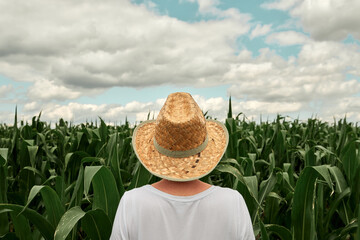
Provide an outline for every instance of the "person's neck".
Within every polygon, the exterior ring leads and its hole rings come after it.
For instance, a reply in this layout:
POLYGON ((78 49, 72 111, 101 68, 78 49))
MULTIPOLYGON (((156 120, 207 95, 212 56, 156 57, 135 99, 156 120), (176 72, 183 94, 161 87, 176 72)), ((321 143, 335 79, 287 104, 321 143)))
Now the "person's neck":
POLYGON ((197 194, 211 187, 211 185, 203 182, 199 180, 195 180, 186 182, 176 182, 163 179, 158 182, 157 182, 151 185, 159 190, 172 195, 181 196, 189 196, 197 194))

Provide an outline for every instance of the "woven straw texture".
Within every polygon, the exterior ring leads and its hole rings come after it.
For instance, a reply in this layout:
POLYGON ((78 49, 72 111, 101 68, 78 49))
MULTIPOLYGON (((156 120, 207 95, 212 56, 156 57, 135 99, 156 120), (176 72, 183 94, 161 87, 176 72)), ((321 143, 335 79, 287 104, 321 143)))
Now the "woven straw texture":
POLYGON ((209 139, 207 147, 201 152, 195 155, 185 158, 174 158, 163 155, 156 150, 153 143, 153 138, 154 138, 156 122, 154 121, 147 121, 138 126, 133 141, 134 148, 138 158, 147 170, 159 177, 170 180, 177 181, 189 181, 203 177, 214 169, 220 160, 226 149, 228 140, 228 136, 226 131, 221 123, 213 121, 207 121, 206 124, 209 139))
POLYGON ((214 169, 225 152, 228 142, 228 134, 224 125, 217 121, 205 119, 199 107, 189 94, 181 93, 176 93, 169 96, 156 121, 147 121, 142 123, 135 129, 132 144, 138 158, 145 168, 153 174, 162 178, 175 181, 188 181, 200 178, 206 175, 214 169), (186 151, 197 147, 203 143, 207 135, 208 143, 205 149, 199 153, 188 157, 177 158, 164 155, 159 152, 154 145, 154 137, 159 145, 164 148, 173 151, 186 151))
POLYGON ((155 138, 158 144, 167 149, 175 151, 183 151, 194 148, 203 143, 206 137, 206 130, 205 119, 202 112, 190 94, 175 93, 175 94, 170 95, 160 112, 157 119, 157 124, 155 128, 155 138))

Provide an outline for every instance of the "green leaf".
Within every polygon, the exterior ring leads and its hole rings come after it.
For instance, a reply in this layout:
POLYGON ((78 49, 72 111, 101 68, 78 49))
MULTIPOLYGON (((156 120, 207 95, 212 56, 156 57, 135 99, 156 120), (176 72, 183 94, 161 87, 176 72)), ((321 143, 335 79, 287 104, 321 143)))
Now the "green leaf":
MULTIPOLYGON (((338 195, 335 199, 331 204, 325 220, 325 227, 327 230, 329 226, 333 215, 335 212, 339 210, 339 205, 345 205, 344 200, 344 198, 349 196, 351 192, 350 189, 351 188, 346 188, 340 193, 338 195)), ((346 226, 349 222, 349 221, 348 217, 345 218, 348 219, 344 221, 344 222, 346 226)), ((347 213, 346 211, 346 207, 344 206, 345 213, 347 213)))
POLYGON ((258 199, 258 184, 257 177, 255 176, 246 176, 245 175, 244 180, 249 189, 252 193, 255 198, 258 199))
POLYGON ((27 218, 31 223, 35 225, 35 226, 46 240, 52 240, 54 235, 55 229, 48 221, 47 219, 35 211, 31 209, 27 208, 23 211, 23 206, 14 204, 1 204, 0 202, 0 211, 6 209, 8 209, 14 211, 14 213, 18 214, 18 213, 22 212, 21 214, 27 218))
POLYGON ((28 152, 29 152, 30 162, 32 167, 35 167, 36 159, 36 155, 38 150, 38 146, 27 146, 28 152))
POLYGON ((9 226, 8 215, 7 211, 0 211, 0 236, 4 235, 5 234, 9 231, 9 226))
POLYGON ((102 239, 107 240, 110 238, 112 227, 110 219, 102 209, 98 209, 87 211, 89 212, 84 212, 80 207, 76 206, 68 210, 62 217, 56 229, 54 239, 57 240, 65 240, 71 231, 81 219, 81 225, 87 235, 90 239, 95 240, 102 239))
POLYGON ((80 145, 82 138, 84 134, 83 132, 76 132, 77 138, 77 149, 81 148, 80 147, 80 145))
POLYGON ((229 100, 228 115, 227 117, 230 118, 232 118, 232 106, 231 101, 231 97, 230 95, 229 100))
POLYGON ((260 223, 261 235, 261 239, 264 240, 269 240, 269 237, 267 232, 265 226, 261 220, 258 222, 260 223))
POLYGON ((269 171, 272 172, 273 172, 274 169, 276 164, 274 152, 271 152, 269 155, 270 166, 269 171))
POLYGON ((78 222, 85 214, 85 213, 80 207, 76 206, 68 210, 61 218, 58 225, 57 226, 54 236, 54 240, 65 240, 70 232, 78 222))
POLYGON ((360 202, 358 205, 358 213, 357 222, 358 226, 356 234, 356 240, 360 240, 360 225, 359 227, 360 221, 360 202))
POLYGON ((334 180, 336 185, 335 191, 338 193, 340 193, 344 191, 344 189, 348 187, 347 183, 341 171, 338 167, 334 166, 330 167, 329 168, 330 173, 334 180))
POLYGON ((349 184, 352 185, 353 183, 353 179, 355 176, 355 174, 358 164, 356 156, 356 150, 355 143, 354 141, 352 142, 347 143, 342 151, 340 158, 343 164, 344 170, 348 180, 349 184))
POLYGON ((128 186, 128 190, 129 190, 143 186, 149 183, 152 176, 152 175, 143 165, 138 162, 138 168, 135 174, 132 179, 129 188, 128 186))
POLYGON ((351 195, 350 197, 351 203, 355 210, 358 205, 359 202, 360 204, 360 165, 359 165, 356 172, 354 179, 354 183, 353 183, 351 195))
POLYGON ((90 156, 87 152, 81 151, 77 151, 73 153, 68 153, 65 158, 65 169, 67 169, 70 163, 70 166, 72 163, 75 164, 77 163, 80 164, 82 159, 86 157, 90 157, 90 156))
POLYGON ((335 182, 336 187, 335 189, 337 197, 336 197, 335 201, 331 203, 330 208, 330 209, 327 215, 326 225, 327 227, 330 223, 331 218, 335 211, 339 211, 338 212, 345 225, 349 224, 349 215, 351 215, 346 205, 345 199, 344 198, 350 196, 351 192, 345 179, 341 171, 338 167, 334 166, 333 166, 329 168, 329 170, 335 182))
POLYGON ((277 235, 282 240, 291 240, 292 238, 292 236, 290 230, 283 226, 278 225, 274 224, 266 224, 265 227, 268 233, 277 235))
POLYGON ((43 181, 45 181, 45 177, 43 173, 42 173, 37 169, 33 167, 27 166, 22 169, 27 170, 29 170, 27 171, 33 172, 34 175, 38 175, 41 179, 43 181))
POLYGON ((7 183, 8 185, 7 176, 7 168, 6 164, 7 154, 7 148, 6 150, 0 151, 0 153, 2 152, 5 156, 5 151, 6 153, 6 157, 4 158, 1 154, 0 157, 0 162, 3 160, 2 164, 1 162, 0 165, 0 203, 7 202, 7 183))
POLYGON ((264 206, 264 210, 263 212, 265 216, 264 217, 264 222, 277 223, 279 219, 278 216, 280 213, 280 202, 282 201, 286 202, 285 200, 281 198, 278 194, 274 192, 270 192, 266 198, 266 203, 264 206))
POLYGON ((84 166, 82 165, 81 164, 80 168, 73 192, 72 196, 71 194, 71 199, 69 205, 68 204, 68 209, 74 206, 75 205, 80 205, 81 203, 82 198, 84 189, 84 166), (76 200, 75 204, 72 203, 76 200))
POLYGON ((53 226, 56 227, 62 215, 63 215, 65 211, 56 192, 51 188, 49 186, 41 185, 36 185, 34 186, 33 186, 29 194, 28 200, 26 206, 25 205, 22 211, 22 212, 26 210, 28 206, 37 194, 40 192, 44 203, 48 218, 48 219, 53 226))
MULTIPOLYGON (((357 232, 358 227, 359 228, 358 224, 358 220, 357 222, 355 219, 353 220, 347 225, 343 228, 342 228, 340 233, 338 237, 338 239, 345 239, 347 238, 349 233, 353 233, 357 232)), ((358 240, 358 236, 356 236, 357 239, 355 240, 358 240)))
POLYGON ((316 164, 316 159, 314 147, 309 147, 307 144, 305 147, 305 166, 315 166, 316 164))
POLYGON ((86 166, 84 174, 84 192, 87 197, 90 187, 90 183, 92 183, 94 192, 92 210, 99 208, 104 210, 109 217, 112 222, 114 219, 120 198, 115 180, 110 170, 103 166, 86 166))
POLYGON ((110 237, 112 229, 112 225, 109 218, 102 209, 94 209, 96 210, 91 210, 87 212, 81 221, 81 224, 88 237, 92 240, 108 240, 110 237))
POLYGON ((101 117, 100 119, 101 123, 99 129, 99 133, 101 138, 101 142, 104 143, 107 141, 108 135, 108 129, 105 123, 101 117))
POLYGON ((0 148, 0 166, 5 166, 7 162, 8 154, 8 148, 0 148))
POLYGON ((295 189, 293 200, 292 215, 292 219, 293 235, 296 240, 311 240, 315 239, 315 233, 314 210, 314 197, 316 181, 317 178, 321 178, 325 180, 330 188, 332 188, 332 184, 328 170, 328 166, 321 165, 323 166, 307 167, 302 171, 300 176, 296 184, 295 189))
POLYGON ((22 240, 32 240, 31 231, 28 220, 23 215, 19 215, 13 212, 10 213, 11 217, 17 237, 21 239, 22 240))
POLYGON ((0 239, 5 240, 19 240, 15 233, 13 232, 11 232, 4 235, 5 236, 0 237, 0 239))
POLYGON ((243 177, 239 171, 239 170, 232 166, 228 164, 220 164, 216 166, 215 170, 225 173, 229 173, 236 177, 237 179, 241 181, 245 184, 247 184, 246 183, 243 177))
POLYGON ((119 191, 120 197, 124 194, 125 190, 122 179, 121 168, 120 166, 125 154, 129 151, 131 151, 131 137, 126 138, 123 140, 123 144, 121 148, 119 150, 118 143, 119 139, 117 131, 116 132, 116 133, 111 135, 107 146, 108 149, 110 162, 111 170, 115 178, 119 191))
POLYGON ((235 159, 231 158, 226 158, 228 159, 221 160, 220 163, 223 164, 227 164, 227 163, 236 165, 236 167, 240 168, 240 166, 239 162, 235 159))
POLYGON ((272 173, 271 173, 268 179, 261 182, 260 187, 260 191, 258 201, 261 204, 263 201, 267 196, 273 189, 276 183, 276 176, 272 173))

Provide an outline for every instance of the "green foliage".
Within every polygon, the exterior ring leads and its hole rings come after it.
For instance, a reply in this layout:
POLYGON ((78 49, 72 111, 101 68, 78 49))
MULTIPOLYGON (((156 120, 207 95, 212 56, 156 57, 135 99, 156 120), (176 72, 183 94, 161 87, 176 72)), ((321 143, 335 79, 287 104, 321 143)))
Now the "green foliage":
MULTIPOLYGON (((358 126, 343 119, 331 124, 314 119, 289 121, 279 115, 273 122, 251 122, 241 113, 234 118, 230 98, 228 115, 225 124, 229 132, 229 145, 223 158, 213 172, 201 180, 216 185, 235 189, 243 195, 249 209, 255 232, 259 239, 311 239, 360 239, 358 223, 360 215, 360 132, 358 126)), ((0 124, 0 239, 109 239, 114 218, 118 204, 125 191, 158 181, 157 177, 151 175, 138 161, 131 145, 133 129, 128 122, 120 126, 109 126, 100 118, 100 124, 88 123, 73 125, 61 119, 52 127, 47 123, 40 120, 41 114, 33 118, 31 123, 17 122, 17 112, 12 126, 0 124)))

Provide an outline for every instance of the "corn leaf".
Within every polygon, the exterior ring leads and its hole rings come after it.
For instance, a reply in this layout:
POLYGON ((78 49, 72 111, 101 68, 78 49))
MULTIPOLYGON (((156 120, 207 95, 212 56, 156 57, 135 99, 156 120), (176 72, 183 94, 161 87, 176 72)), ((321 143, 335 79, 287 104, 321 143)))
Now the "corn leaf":
POLYGON ((265 227, 267 231, 270 235, 274 234, 278 236, 281 240, 291 240, 292 238, 292 236, 290 230, 282 226, 274 224, 265 224, 265 227))
POLYGON ((128 190, 130 190, 134 188, 140 187, 149 183, 152 176, 152 174, 148 171, 146 169, 143 165, 138 162, 138 168, 128 188, 128 190))
POLYGON ((32 237, 30 226, 28 221, 25 216, 17 214, 13 212, 10 212, 10 214, 14 227, 16 236, 20 239, 23 240, 30 240, 34 239, 32 237))
POLYGON ((35 211, 31 209, 27 208, 23 211, 22 211, 24 207, 20 205, 12 204, 1 204, 0 202, 0 211, 6 209, 12 210, 15 214, 20 214, 18 213, 22 212, 21 214, 28 219, 31 223, 35 225, 35 226, 40 232, 43 237, 47 240, 52 240, 54 235, 55 229, 46 218, 35 211))
POLYGON ((68 210, 61 218, 58 225, 57 224, 56 230, 54 236, 54 240, 65 240, 71 231, 82 217, 86 214, 85 213, 80 207, 76 206, 68 210))
POLYGON ((87 211, 81 221, 81 224, 88 237, 93 240, 108 240, 110 237, 111 232, 112 228, 112 225, 109 218, 108 217, 102 209, 97 209, 93 210, 87 211))
POLYGON ((311 240, 315 239, 315 235, 316 233, 315 229, 314 212, 314 199, 315 187, 317 178, 323 179, 327 182, 329 187, 332 188, 332 184, 328 170, 328 166, 317 166, 315 167, 306 167, 302 172, 296 184, 293 200, 292 216, 292 220, 293 236, 295 240, 311 240))
POLYGON ((114 178, 110 170, 104 166, 86 166, 84 174, 84 189, 85 195, 87 195, 90 187, 91 182, 93 186, 93 192, 94 192, 92 208, 94 210, 98 208, 103 209, 104 211, 109 217, 112 222, 114 219, 120 198, 116 183, 114 178))
POLYGON ((56 227, 61 217, 64 213, 64 208, 61 204, 60 200, 57 194, 53 189, 48 186, 42 185, 35 185, 37 186, 33 186, 30 192, 26 206, 25 205, 23 209, 21 212, 25 211, 31 202, 38 193, 41 193, 42 198, 44 203, 48 218, 49 222, 54 226, 54 229, 56 227))

